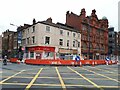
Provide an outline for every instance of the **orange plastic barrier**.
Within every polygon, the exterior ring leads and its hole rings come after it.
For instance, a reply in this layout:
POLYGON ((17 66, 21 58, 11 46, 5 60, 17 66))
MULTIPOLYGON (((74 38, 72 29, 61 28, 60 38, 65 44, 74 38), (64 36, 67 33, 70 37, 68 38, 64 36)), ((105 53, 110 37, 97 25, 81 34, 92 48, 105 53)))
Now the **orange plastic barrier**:
MULTIPOLYGON (((25 62, 27 64, 36 64, 49 65, 76 65, 80 66, 85 65, 89 65, 93 66, 98 65, 105 65, 106 64, 106 60, 81 60, 77 62, 74 60, 58 60, 60 59, 56 60, 44 59, 45 60, 35 59, 26 59, 25 62)), ((110 61, 109 64, 112 64, 112 61, 110 61)))
POLYGON ((10 62, 15 63, 17 63, 18 58, 10 58, 10 62))

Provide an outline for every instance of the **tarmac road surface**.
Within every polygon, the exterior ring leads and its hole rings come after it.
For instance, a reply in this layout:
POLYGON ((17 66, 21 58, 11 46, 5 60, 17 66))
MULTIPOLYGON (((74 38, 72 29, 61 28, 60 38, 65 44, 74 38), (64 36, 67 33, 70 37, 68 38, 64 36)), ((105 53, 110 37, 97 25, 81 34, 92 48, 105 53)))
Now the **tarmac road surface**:
POLYGON ((2 62, 0 62, 1 67, 0 70, 1 80, 0 78, 0 83, 2 90, 9 90, 7 89, 14 90, 32 90, 36 89, 40 90, 53 90, 51 89, 58 90, 119 90, 120 86, 120 81, 119 75, 120 77, 119 69, 118 71, 119 66, 118 64, 114 65, 101 65, 93 67, 94 66, 73 67, 75 66, 50 66, 36 65, 32 65, 20 64, 8 63, 8 65, 2 65, 2 62))

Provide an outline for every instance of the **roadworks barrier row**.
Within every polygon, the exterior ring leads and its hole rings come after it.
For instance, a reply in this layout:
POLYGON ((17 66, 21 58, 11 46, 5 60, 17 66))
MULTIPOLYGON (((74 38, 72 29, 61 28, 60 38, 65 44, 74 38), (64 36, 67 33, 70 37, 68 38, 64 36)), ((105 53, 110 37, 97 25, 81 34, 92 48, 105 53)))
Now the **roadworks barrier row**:
MULTIPOLYGON (((57 59, 59 60, 47 59, 41 59, 43 60, 39 59, 27 59, 23 62, 27 64, 38 65, 65 65, 65 66, 69 65, 73 65, 74 67, 74 65, 78 66, 89 65, 93 66, 98 65, 109 65, 116 64, 119 62, 116 60, 108 60, 110 61, 102 60, 81 60, 77 61, 73 60, 65 60, 57 59)), ((10 58, 10 62, 20 64, 20 60, 19 62, 18 58, 10 58)))

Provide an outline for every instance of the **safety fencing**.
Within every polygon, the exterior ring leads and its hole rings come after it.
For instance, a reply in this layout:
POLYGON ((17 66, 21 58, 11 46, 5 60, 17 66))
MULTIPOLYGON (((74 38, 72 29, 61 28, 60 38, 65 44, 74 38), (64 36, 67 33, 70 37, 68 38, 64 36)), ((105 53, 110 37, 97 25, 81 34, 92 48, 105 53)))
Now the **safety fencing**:
POLYGON ((10 58, 10 62, 20 64, 20 60, 19 62, 18 58, 10 58))
MULTIPOLYGON (((27 59, 23 62, 26 64, 41 65, 74 65, 78 66, 89 65, 93 66, 98 65, 109 65, 116 64, 119 62, 117 61, 113 60, 115 61, 111 60, 108 61, 104 60, 81 60, 77 61, 73 60, 65 60, 57 59, 59 60, 47 59, 41 59, 43 60, 39 59, 27 59)), ((11 57, 10 62, 15 63, 16 63, 20 64, 20 60, 19 62, 18 58, 12 58, 11 57)))

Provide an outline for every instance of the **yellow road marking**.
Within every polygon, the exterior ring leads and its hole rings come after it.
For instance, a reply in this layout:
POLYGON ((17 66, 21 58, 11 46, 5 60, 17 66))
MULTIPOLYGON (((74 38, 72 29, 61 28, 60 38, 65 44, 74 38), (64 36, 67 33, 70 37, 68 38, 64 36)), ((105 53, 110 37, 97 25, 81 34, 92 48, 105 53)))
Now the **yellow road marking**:
POLYGON ((74 72, 83 78, 87 81, 94 85, 96 87, 101 89, 99 90, 105 90, 99 86, 87 78, 85 77, 81 74, 69 67, 66 68, 68 68, 72 71, 74 72))
POLYGON ((32 85, 39 86, 61 86, 61 84, 34 84, 32 85))
POLYGON ((28 85, 28 83, 2 83, 2 85, 28 85))
MULTIPOLYGON (((39 86, 61 86, 61 84, 34 84, 32 85, 39 86)), ((2 85, 24 85, 22 86, 27 85, 29 84, 26 83, 2 83, 2 85)), ((66 84, 66 86, 77 86, 90 87, 95 87, 92 85, 80 85, 74 84, 76 85, 72 84, 66 84)), ((120 88, 120 86, 101 86, 99 87, 108 88, 120 88)))
POLYGON ((107 88, 111 88, 109 89, 116 88, 120 88, 120 86, 102 86, 100 87, 107 88))
POLYGON ((118 68, 113 68, 115 69, 111 68, 104 68, 110 70, 115 71, 119 71, 118 70, 118 68), (116 69, 117 69, 117 70, 116 70, 116 69))
POLYGON ((102 74, 100 74, 88 69, 86 69, 82 67, 82 69, 86 70, 95 74, 106 78, 110 80, 112 80, 118 82, 120 82, 118 80, 111 78, 102 74))
POLYGON ((90 68, 94 68, 98 70, 107 72, 111 73, 115 73, 107 70, 105 70, 98 68, 94 67, 90 67, 90 68))
POLYGON ((19 72, 5 79, 0 82, 0 84, 1 84, 11 78, 12 78, 21 73, 26 70, 23 70, 19 72))
MULTIPOLYGON (((33 78, 33 77, 21 76, 15 76, 12 78, 33 78)), ((5 78, 9 76, 7 76, 2 76, 2 78, 5 78)))
POLYGON ((43 68, 41 68, 32 80, 27 86, 25 90, 29 90, 29 89, 35 81, 39 75, 43 68))
POLYGON ((58 77, 37 77, 40 78, 51 78, 58 79, 58 77))
POLYGON ((61 85, 63 89, 64 90, 66 90, 66 87, 62 78, 59 72, 57 67, 55 67, 56 69, 56 71, 58 75, 59 79, 61 83, 61 85))
POLYGON ((80 79, 84 79, 82 78, 63 78, 66 79, 76 79, 74 80, 80 79))

